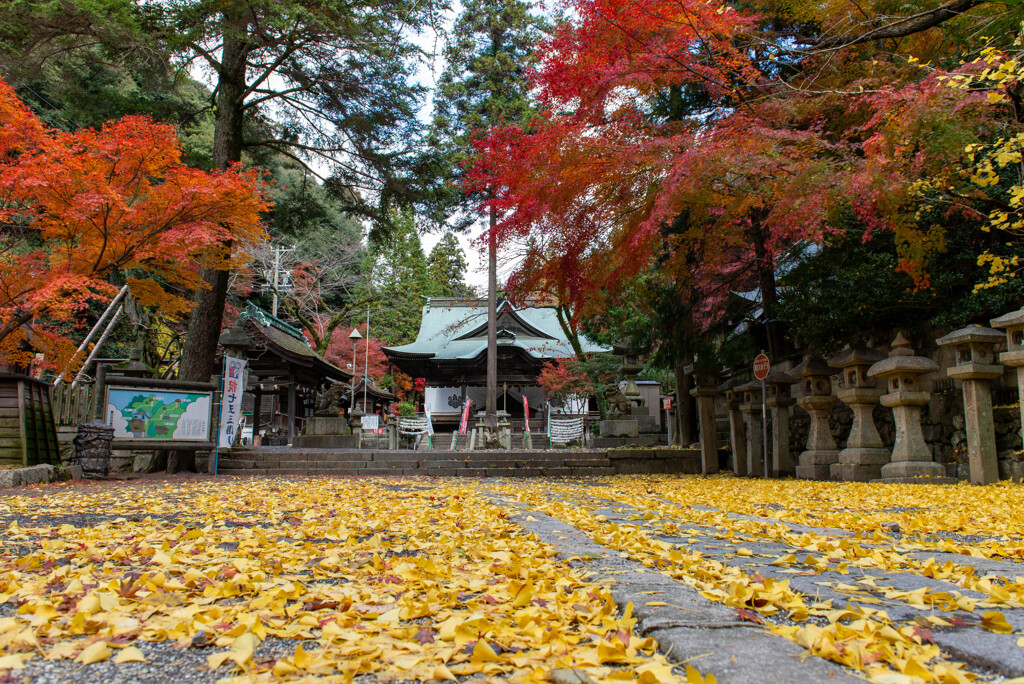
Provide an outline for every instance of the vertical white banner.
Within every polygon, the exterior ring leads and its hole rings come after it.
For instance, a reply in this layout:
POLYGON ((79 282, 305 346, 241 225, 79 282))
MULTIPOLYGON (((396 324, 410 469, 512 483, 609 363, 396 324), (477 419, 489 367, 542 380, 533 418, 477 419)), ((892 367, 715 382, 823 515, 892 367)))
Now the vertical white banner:
POLYGON ((224 374, 222 388, 220 422, 217 444, 219 448, 230 448, 234 441, 241 417, 242 401, 244 390, 243 372, 246 365, 246 360, 233 357, 224 356, 224 374))
POLYGON ((425 415, 427 422, 426 428, 429 435, 433 435, 434 433, 432 422, 432 417, 430 407, 424 403, 424 409, 425 415))

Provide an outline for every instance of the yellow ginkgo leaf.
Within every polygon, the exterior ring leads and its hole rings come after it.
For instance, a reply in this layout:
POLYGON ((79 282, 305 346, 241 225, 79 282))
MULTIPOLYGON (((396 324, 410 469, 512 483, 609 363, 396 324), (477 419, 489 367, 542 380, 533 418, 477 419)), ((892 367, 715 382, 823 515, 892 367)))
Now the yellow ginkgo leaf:
POLYGON ((479 639, 473 649, 471 661, 475 663, 482 662, 493 662, 499 659, 498 655, 494 650, 484 639, 479 639))
POLYGON ((146 662, 146 658, 142 651, 138 648, 133 646, 128 647, 123 649, 114 657, 113 662, 117 663, 138 662, 146 662))
POLYGON ((687 684, 717 684, 717 680, 713 674, 708 674, 706 677, 700 674, 698 670, 691 665, 687 665, 686 670, 686 680, 687 684))
POLYGON ((672 666, 668 664, 649 663, 636 668, 637 684, 673 684, 678 682, 678 677, 674 674, 672 666))
POLYGON ((97 641, 85 648, 74 660, 86 665, 107 660, 113 653, 105 641, 97 641))
POLYGON ((1007 621, 1003 613, 996 611, 986 611, 983 615, 981 625, 990 631, 1001 634, 1012 634, 1013 628, 1007 621))
POLYGON ((456 678, 446 665, 441 664, 434 667, 432 671, 431 678, 436 680, 445 681, 457 681, 456 678))
POLYGON ((33 655, 29 653, 23 653, 19 654, 13 654, 4 656, 0 656, 0 670, 20 670, 24 668, 24 663, 33 655))

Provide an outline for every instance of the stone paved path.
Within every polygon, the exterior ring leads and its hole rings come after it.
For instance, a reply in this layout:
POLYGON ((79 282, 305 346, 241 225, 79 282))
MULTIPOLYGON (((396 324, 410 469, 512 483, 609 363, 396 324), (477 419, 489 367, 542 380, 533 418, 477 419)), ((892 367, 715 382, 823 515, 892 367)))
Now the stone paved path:
MULTIPOLYGON (((311 489, 369 483, 397 499, 477 495, 505 510, 504 517, 553 547, 560 560, 611 586, 614 602, 637 618, 636 638, 654 637, 683 682, 687 663, 723 683, 850 682, 866 678, 887 682, 1003 681, 1024 675, 1024 578, 1024 539, 1018 526, 994 515, 985 520, 971 510, 974 498, 990 496, 1012 510, 1022 488, 880 489, 864 489, 824 483, 759 483, 745 480, 664 476, 651 478, 451 479, 419 478, 297 478, 292 484, 311 489)), ((180 648, 168 642, 138 642, 148 662, 117 665, 110 661, 84 667, 69 660, 31 660, 8 681, 218 681, 229 669, 205 670, 209 648, 180 648)), ((7 559, 29 554, 39 544, 11 531, 32 526, 91 528, 142 521, 128 506, 107 512, 82 506, 65 514, 24 504, 67 489, 41 487, 0 495, 0 556, 7 559)), ((179 501, 145 517, 152 525, 174 526, 189 518, 187 481, 178 487, 179 501)), ((259 645, 258 656, 266 661, 292 654, 296 641, 271 637, 259 645)), ((131 497, 138 484, 106 483, 85 487, 131 497)), ((0 621, 15 614, 15 605, 0 602, 0 621)), ((254 478, 261 488, 288 479, 254 478)), ((200 477, 196 487, 217 481, 200 477)), ((232 526, 245 524, 236 512, 232 526)))
MULTIPOLYGON (((821 658, 807 657, 807 649, 749 622, 753 619, 780 626, 801 624, 780 613, 764 618, 705 597, 687 582, 677 581, 651 567, 650 556, 620 550, 630 545, 613 539, 610 530, 628 538, 639 532, 670 547, 697 552, 705 563, 720 563, 760 582, 785 583, 809 605, 823 606, 808 622, 826 624, 820 616, 847 606, 884 610, 886 624, 919 626, 923 642, 936 645, 947 658, 965 663, 969 671, 987 681, 1024 676, 1024 608, 1019 599, 1024 565, 1015 560, 1002 560, 930 550, 920 551, 900 549, 900 534, 871 538, 842 529, 776 522, 764 517, 730 513, 727 500, 720 508, 681 504, 655 496, 638 498, 603 482, 542 484, 488 482, 490 496, 517 511, 513 518, 559 550, 560 556, 587 566, 616 583, 616 600, 622 605, 632 602, 643 633, 655 636, 675 661, 698 662, 722 682, 848 681, 854 672, 821 658), (855 543, 866 552, 876 548, 903 562, 902 572, 885 563, 854 567, 821 556, 820 541, 855 543), (772 528, 772 535, 738 533, 727 526, 695 523, 693 512, 708 513, 738 523, 740 528, 772 528), (567 524, 553 509, 588 513, 593 527, 567 524), (990 609, 1009 623, 994 630, 981 617, 990 609), (962 584, 965 575, 989 591, 973 591, 962 584)), ((1019 538, 974 535, 970 540, 979 546, 1000 541, 1019 542, 1019 538)), ((930 681, 895 677, 889 681, 930 681)), ((838 619, 848 623, 855 615, 838 619)))

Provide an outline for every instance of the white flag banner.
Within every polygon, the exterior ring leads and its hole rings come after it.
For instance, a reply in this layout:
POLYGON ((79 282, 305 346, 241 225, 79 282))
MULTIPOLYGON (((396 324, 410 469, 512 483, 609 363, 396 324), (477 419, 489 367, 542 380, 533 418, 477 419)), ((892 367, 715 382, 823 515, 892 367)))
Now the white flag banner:
POLYGON ((220 423, 217 442, 218 448, 230 448, 234 442, 240 422, 244 389, 243 375, 246 364, 246 360, 225 355, 221 402, 220 423))
POLYGON ((425 415, 427 422, 426 427, 428 435, 433 435, 434 433, 432 422, 432 417, 431 412, 429 406, 424 405, 424 409, 425 415))

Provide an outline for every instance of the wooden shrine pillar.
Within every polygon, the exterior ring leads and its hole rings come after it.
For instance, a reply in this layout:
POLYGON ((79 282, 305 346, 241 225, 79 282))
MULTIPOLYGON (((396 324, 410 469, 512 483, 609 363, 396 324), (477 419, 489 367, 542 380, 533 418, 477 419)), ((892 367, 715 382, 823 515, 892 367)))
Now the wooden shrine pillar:
POLYGON ((288 443, 292 445, 295 435, 296 413, 296 379, 294 373, 290 371, 288 377, 288 382, 287 395, 288 399, 287 418, 287 433, 288 443))
POLYGON ((261 416, 262 392, 262 385, 258 382, 256 382, 254 390, 254 400, 253 423, 253 445, 259 435, 261 416))

